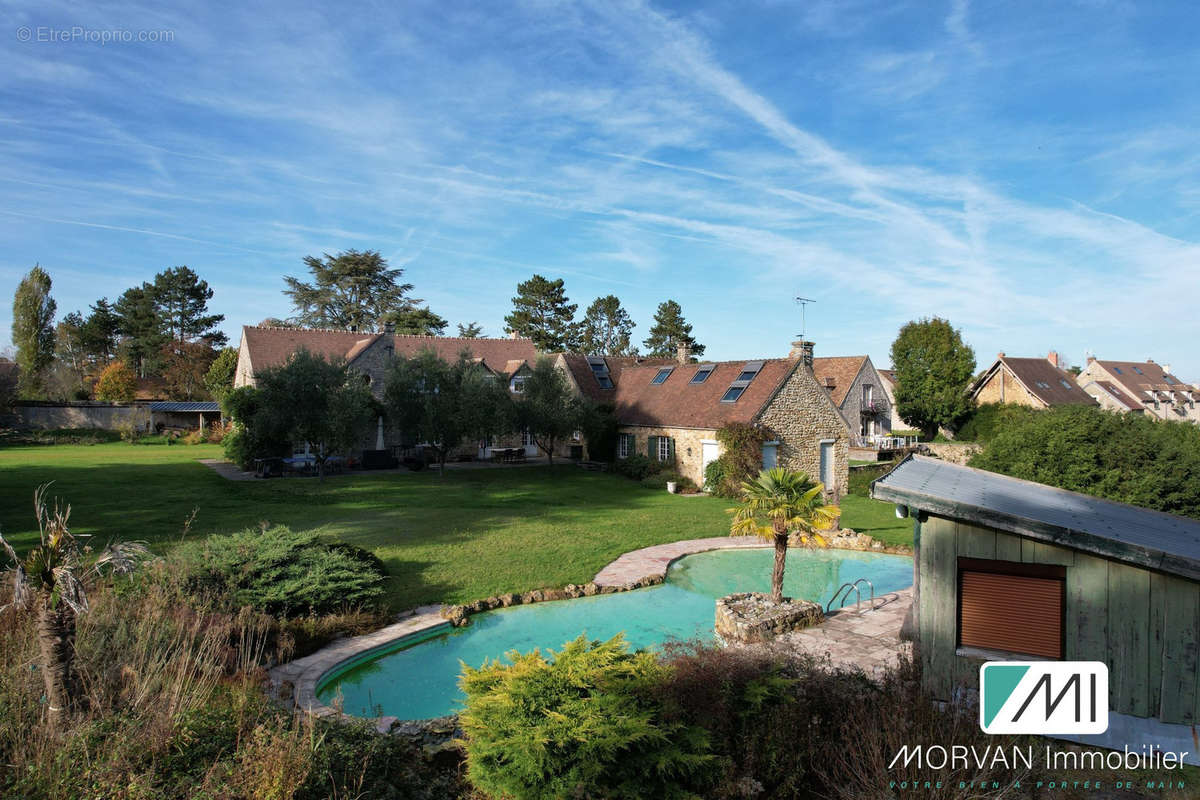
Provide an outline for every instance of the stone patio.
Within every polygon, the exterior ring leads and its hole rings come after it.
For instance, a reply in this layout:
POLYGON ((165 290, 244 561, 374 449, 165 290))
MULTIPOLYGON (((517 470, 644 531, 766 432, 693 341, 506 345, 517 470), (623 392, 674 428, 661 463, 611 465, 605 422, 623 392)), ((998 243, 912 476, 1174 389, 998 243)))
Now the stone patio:
POLYGON ((775 642, 799 654, 807 654, 820 658, 828 657, 833 666, 860 667, 869 675, 895 665, 898 655, 910 652, 911 644, 900 639, 900 629, 912 605, 912 588, 875 598, 876 609, 858 614, 852 605, 829 613, 822 625, 780 635, 775 642))

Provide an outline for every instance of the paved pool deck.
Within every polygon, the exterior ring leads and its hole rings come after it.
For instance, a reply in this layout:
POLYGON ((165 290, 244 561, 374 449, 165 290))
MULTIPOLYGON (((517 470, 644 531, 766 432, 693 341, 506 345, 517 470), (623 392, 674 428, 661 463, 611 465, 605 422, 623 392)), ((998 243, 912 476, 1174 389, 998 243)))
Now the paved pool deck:
POLYGON ((721 549, 735 549, 771 547, 770 543, 756 537, 735 537, 726 536, 680 541, 648 547, 625 553, 602 569, 593 580, 599 586, 619 586, 633 583, 645 577, 664 578, 671 563, 687 555, 721 549))
POLYGON ((875 598, 875 608, 867 611, 867 600, 863 599, 861 614, 851 605, 827 615, 826 621, 818 626, 785 634, 776 639, 776 643, 797 654, 810 655, 820 659, 827 658, 833 667, 858 667, 870 675, 895 665, 899 656, 911 652, 911 644, 900 639, 901 628, 913 602, 913 590, 910 588, 875 598))

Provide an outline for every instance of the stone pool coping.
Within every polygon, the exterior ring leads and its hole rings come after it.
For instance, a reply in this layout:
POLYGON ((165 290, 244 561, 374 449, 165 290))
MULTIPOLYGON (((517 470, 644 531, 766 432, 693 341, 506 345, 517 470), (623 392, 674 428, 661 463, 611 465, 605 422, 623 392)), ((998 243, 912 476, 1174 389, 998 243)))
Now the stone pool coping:
MULTIPOLYGON (((275 667, 268 671, 273 692, 285 701, 290 697, 296 708, 319 717, 337 716, 358 719, 364 718, 344 713, 318 699, 317 689, 329 675, 375 653, 394 648, 404 640, 442 628, 449 630, 453 627, 443 612, 449 606, 427 605, 403 613, 397 622, 367 634, 338 640, 312 654, 275 667)), ((671 564, 683 557, 712 550, 765 548, 772 544, 757 537, 718 536, 660 544, 624 553, 599 571, 593 580, 597 586, 622 591, 646 586, 645 579, 661 584, 671 564)), ((376 729, 385 734, 406 721, 386 714, 376 720, 376 729)), ((853 547, 840 548, 832 541, 832 549, 868 549, 853 547)))

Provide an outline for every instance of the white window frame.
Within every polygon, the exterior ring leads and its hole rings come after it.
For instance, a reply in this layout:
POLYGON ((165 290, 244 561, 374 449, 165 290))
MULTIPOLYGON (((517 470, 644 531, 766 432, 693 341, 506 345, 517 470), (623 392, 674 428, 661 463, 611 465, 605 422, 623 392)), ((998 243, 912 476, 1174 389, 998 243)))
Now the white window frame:
POLYGON ((522 429, 522 446, 525 447, 537 444, 536 443, 532 435, 528 429, 522 429))
POLYGON ((862 384, 863 400, 863 405, 870 405, 873 401, 873 384, 862 384))
POLYGON ((524 392, 524 387, 526 376, 514 376, 510 381, 510 391, 519 394, 524 392))
POLYGON ((625 459, 629 457, 631 449, 631 441, 634 439, 632 434, 621 433, 618 437, 618 442, 617 457, 620 459, 625 459))
POLYGON ((665 462, 670 460, 670 454, 672 439, 669 437, 661 436, 657 438, 657 459, 661 462, 665 462))

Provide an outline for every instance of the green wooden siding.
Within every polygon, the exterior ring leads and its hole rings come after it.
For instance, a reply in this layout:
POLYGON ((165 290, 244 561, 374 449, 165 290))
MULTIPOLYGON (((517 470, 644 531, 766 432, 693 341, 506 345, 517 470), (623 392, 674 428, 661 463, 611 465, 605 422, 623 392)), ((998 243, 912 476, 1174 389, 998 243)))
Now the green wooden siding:
POLYGON ((1105 661, 1110 669, 1110 710, 1120 713, 1158 718, 1167 723, 1193 723, 1200 719, 1200 584, 1174 576, 1162 574, 970 524, 932 517, 920 525, 920 598, 919 619, 923 668, 928 687, 940 698, 950 698, 957 686, 977 687, 979 660, 957 656, 957 561, 960 556, 1062 566, 1066 567, 1065 659, 1105 661))

